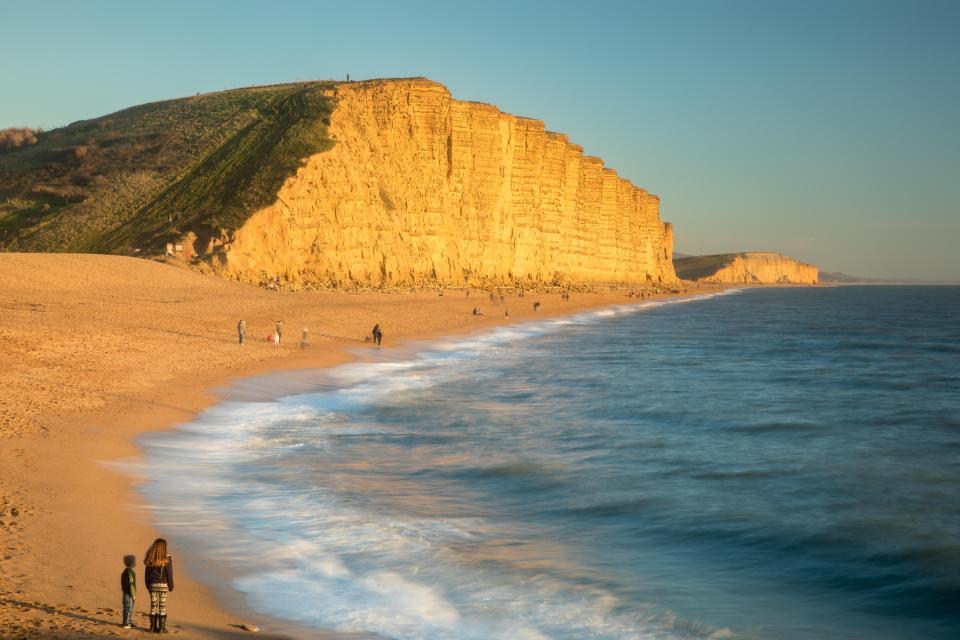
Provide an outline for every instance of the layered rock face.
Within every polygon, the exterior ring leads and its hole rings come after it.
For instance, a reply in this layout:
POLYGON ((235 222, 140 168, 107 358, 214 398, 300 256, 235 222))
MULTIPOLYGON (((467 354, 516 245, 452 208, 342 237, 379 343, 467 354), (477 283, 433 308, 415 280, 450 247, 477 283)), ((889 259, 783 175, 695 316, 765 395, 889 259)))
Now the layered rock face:
POLYGON ((817 267, 774 252, 748 252, 747 253, 725 254, 687 257, 674 260, 676 274, 681 278, 706 283, 761 284, 792 283, 797 284, 816 284, 819 279, 819 271, 817 267))
POLYGON ((208 258, 215 267, 232 277, 252 281, 265 274, 337 286, 424 284, 473 285, 614 282, 637 283, 674 281, 672 227, 659 219, 659 199, 617 175, 562 134, 546 132, 542 121, 508 115, 491 105, 453 100, 446 87, 423 78, 343 84, 336 89, 337 106, 330 121, 330 132, 337 142, 333 150, 312 156, 281 189, 276 203, 256 213, 208 258))

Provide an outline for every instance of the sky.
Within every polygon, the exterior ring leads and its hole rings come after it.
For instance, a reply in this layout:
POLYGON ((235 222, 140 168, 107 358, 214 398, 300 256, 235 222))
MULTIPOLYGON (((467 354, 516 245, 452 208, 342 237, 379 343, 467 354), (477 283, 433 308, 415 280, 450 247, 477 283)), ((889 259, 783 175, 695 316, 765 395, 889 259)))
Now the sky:
POLYGON ((753 250, 779 251, 830 270, 863 276, 960 281, 960 1, 828 1, 665 0, 656 2, 523 2, 377 2, 267 1, 61 2, 0 0, 0 126, 56 127, 142 103, 235 87, 309 79, 425 76, 449 86, 455 98, 494 103, 506 112, 544 119, 549 130, 563 132, 618 173, 662 198, 661 217, 675 224, 676 251, 697 254, 753 250))

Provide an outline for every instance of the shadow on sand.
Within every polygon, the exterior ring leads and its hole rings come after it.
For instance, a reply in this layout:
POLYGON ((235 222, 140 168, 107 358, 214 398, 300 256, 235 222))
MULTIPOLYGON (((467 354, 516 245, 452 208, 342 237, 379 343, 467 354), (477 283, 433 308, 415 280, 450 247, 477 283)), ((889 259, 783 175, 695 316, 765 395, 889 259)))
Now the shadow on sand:
MULTIPOLYGON (((11 636, 15 638, 49 638, 53 640, 80 640, 94 638, 115 638, 129 633, 138 634, 150 634, 142 623, 137 628, 129 630, 122 629, 117 620, 117 614, 108 617, 104 614, 71 611, 53 606, 44 604, 0 597, 0 605, 15 607, 21 610, 31 610, 70 620, 97 626, 80 630, 24 628, 21 635, 11 636)), ((260 632, 255 633, 242 629, 243 624, 231 624, 228 628, 194 624, 179 624, 173 619, 167 624, 173 632, 184 636, 216 640, 233 640, 257 638, 263 640, 292 640, 289 636, 260 632)), ((360 637, 321 633, 314 636, 318 640, 340 640, 360 637)), ((146 620, 146 614, 141 612, 138 616, 146 620)))

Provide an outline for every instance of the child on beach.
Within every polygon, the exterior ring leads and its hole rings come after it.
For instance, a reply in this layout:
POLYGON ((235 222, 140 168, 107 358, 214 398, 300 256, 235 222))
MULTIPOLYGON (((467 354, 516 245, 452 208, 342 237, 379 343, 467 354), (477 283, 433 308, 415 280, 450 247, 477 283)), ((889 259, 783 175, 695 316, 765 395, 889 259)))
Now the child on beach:
POLYGON ((123 558, 125 568, 121 575, 120 579, 122 594, 123 628, 131 628, 133 625, 133 613, 136 596, 136 575, 134 569, 136 562, 136 557, 133 555, 125 555, 123 558))
POLYGON ((145 579, 150 595, 150 610, 151 632, 158 633, 166 633, 166 622, 167 618, 166 607, 167 594, 173 591, 173 567, 172 558, 167 552, 167 543, 163 538, 157 538, 147 551, 144 558, 145 572, 145 579))

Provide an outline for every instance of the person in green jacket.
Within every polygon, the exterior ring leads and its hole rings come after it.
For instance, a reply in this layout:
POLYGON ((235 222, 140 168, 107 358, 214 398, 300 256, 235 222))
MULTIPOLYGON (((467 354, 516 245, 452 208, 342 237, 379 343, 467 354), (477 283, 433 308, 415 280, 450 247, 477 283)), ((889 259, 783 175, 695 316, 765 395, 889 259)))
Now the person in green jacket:
POLYGON ((131 628, 133 625, 133 614, 136 597, 136 574, 134 570, 136 563, 136 557, 133 555, 125 555, 123 559, 125 568, 121 575, 120 580, 122 594, 123 628, 131 628))

